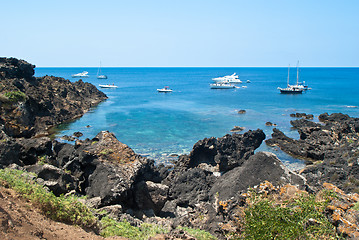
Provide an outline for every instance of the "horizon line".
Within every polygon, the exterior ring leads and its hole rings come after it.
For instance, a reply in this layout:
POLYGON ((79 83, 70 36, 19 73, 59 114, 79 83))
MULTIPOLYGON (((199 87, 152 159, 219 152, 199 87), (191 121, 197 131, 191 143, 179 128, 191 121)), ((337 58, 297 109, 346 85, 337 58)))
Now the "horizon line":
MULTIPOLYGON (((103 68, 286 68, 289 66, 100 66, 103 68)), ((98 66, 38 66, 34 65, 36 66, 35 68, 39 67, 40 68, 98 68, 98 66)), ((359 66, 301 66, 298 68, 359 68, 359 66)), ((291 68, 296 68, 296 66, 292 66, 291 68)))

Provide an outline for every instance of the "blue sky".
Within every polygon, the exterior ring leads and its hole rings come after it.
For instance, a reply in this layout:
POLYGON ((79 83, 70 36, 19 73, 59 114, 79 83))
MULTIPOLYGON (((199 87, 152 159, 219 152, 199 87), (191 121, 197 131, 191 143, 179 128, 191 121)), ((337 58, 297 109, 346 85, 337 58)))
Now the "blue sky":
POLYGON ((302 66, 359 66, 359 0, 304 0, 300 1, 278 0, 160 0, 125 1, 117 0, 88 1, 76 0, 47 1, 37 0, 19 0, 9 1, 1 0, 1 19, 0 56, 22 58, 40 67, 53 66, 97 66, 101 60, 103 66, 280 66, 295 65, 298 59, 302 66))

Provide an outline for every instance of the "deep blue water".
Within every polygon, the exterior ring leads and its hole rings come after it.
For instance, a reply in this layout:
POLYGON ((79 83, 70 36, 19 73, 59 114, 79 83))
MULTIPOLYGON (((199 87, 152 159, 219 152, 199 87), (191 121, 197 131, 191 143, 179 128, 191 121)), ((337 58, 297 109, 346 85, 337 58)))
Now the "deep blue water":
MULTIPOLYGON (((286 87, 287 68, 133 68, 103 68, 102 72, 108 76, 108 80, 100 80, 96 78, 97 68, 83 68, 35 68, 36 76, 53 75, 76 81, 71 74, 88 70, 90 77, 82 79, 95 85, 113 83, 120 87, 116 89, 100 89, 108 95, 109 99, 90 111, 77 121, 62 126, 58 136, 69 135, 76 131, 80 131, 85 135, 81 138, 93 138, 99 131, 106 130, 114 132, 117 138, 140 154, 148 156, 158 162, 165 162, 169 160, 169 155, 189 153, 196 142, 201 139, 212 136, 221 137, 228 133, 235 126, 241 126, 247 128, 242 133, 250 129, 263 129, 268 139, 274 128, 265 126, 267 121, 277 124, 277 127, 289 136, 297 138, 298 132, 290 129, 290 113, 301 112, 315 114, 341 112, 354 117, 359 117, 359 108, 352 108, 347 106, 359 106, 359 68, 300 68, 300 80, 306 82, 312 89, 300 95, 282 95, 276 87, 286 87), (210 89, 211 78, 231 74, 237 72, 242 81, 241 88, 220 90, 216 89, 210 89), (168 85, 173 89, 173 93, 159 93, 155 90, 168 85), (240 109, 246 110, 246 114, 237 114, 240 109), (248 79, 252 83, 245 83, 248 79)), ((274 152, 287 165, 293 168, 301 168, 303 163, 290 157, 277 149, 268 147, 263 143, 259 150, 274 152)), ((295 83, 296 75, 295 68, 291 68, 291 83, 295 83)))

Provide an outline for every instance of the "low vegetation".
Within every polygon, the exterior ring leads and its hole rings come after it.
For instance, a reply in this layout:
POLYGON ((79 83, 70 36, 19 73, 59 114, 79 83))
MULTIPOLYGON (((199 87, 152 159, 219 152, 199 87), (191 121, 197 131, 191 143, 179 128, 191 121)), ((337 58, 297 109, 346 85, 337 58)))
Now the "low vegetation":
POLYGON ((96 223, 96 218, 87 207, 78 201, 76 197, 70 196, 66 197, 64 196, 56 197, 52 192, 48 192, 44 187, 38 184, 34 180, 36 176, 13 169, 0 169, 0 184, 13 189, 19 193, 37 207, 47 216, 54 220, 89 228, 93 227, 96 223))
POLYGON ((209 233, 203 230, 190 228, 186 227, 177 227, 183 230, 193 237, 198 240, 215 240, 218 239, 209 233))
MULTIPOLYGON (((36 175, 34 174, 13 169, 0 169, 0 185, 6 187, 13 189, 27 199, 47 216, 54 220, 80 226, 86 228, 93 228, 100 222, 101 228, 100 235, 104 237, 119 236, 135 240, 144 240, 156 235, 156 234, 167 233, 168 230, 153 224, 144 223, 139 227, 135 227, 125 220, 121 222, 119 222, 108 216, 103 217, 99 222, 87 206, 78 201, 78 198, 73 196, 64 196, 56 197, 53 193, 48 191, 41 185, 36 182, 36 175)), ((202 230, 187 228, 181 228, 186 232, 199 240, 211 240, 217 238, 202 230)))
POLYGON ((125 220, 121 222, 119 222, 107 216, 101 219, 101 224, 103 228, 101 232, 101 236, 106 237, 116 236, 120 236, 128 238, 132 240, 143 240, 147 239, 152 236, 154 236, 157 234, 164 233, 168 232, 164 229, 155 225, 151 224, 144 223, 139 227, 135 227, 130 225, 130 223, 125 220))
POLYGON ((260 196, 256 196, 252 197, 251 202, 245 212, 244 236, 238 237, 238 239, 337 239, 341 238, 336 233, 335 227, 328 220, 324 213, 325 208, 332 197, 335 197, 332 192, 323 192, 320 196, 306 194, 293 199, 281 202, 276 202, 260 196))
POLYGON ((11 92, 7 92, 3 95, 9 99, 9 101, 14 102, 21 102, 25 101, 27 97, 26 94, 20 91, 9 91, 11 92))

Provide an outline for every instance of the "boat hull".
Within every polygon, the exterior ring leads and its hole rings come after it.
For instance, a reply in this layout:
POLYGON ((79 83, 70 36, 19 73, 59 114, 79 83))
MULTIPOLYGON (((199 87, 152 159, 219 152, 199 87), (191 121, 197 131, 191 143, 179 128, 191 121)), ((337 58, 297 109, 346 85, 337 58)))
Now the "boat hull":
POLYGON ((72 75, 72 78, 87 78, 90 76, 86 75, 72 75))
POLYGON ((98 78, 96 79, 105 79, 109 78, 105 75, 101 75, 96 77, 98 78))
POLYGON ((221 84, 212 84, 210 85, 211 89, 231 89, 236 87, 233 85, 225 84, 227 85, 221 84))
POLYGON ((297 90, 289 89, 279 89, 281 94, 302 94, 303 90, 301 89, 297 90))
POLYGON ((104 88, 118 88, 118 86, 112 85, 104 85, 100 84, 99 87, 104 88))
POLYGON ((161 89, 157 89, 158 92, 163 92, 167 93, 168 92, 172 92, 172 90, 166 89, 168 90, 161 89))

